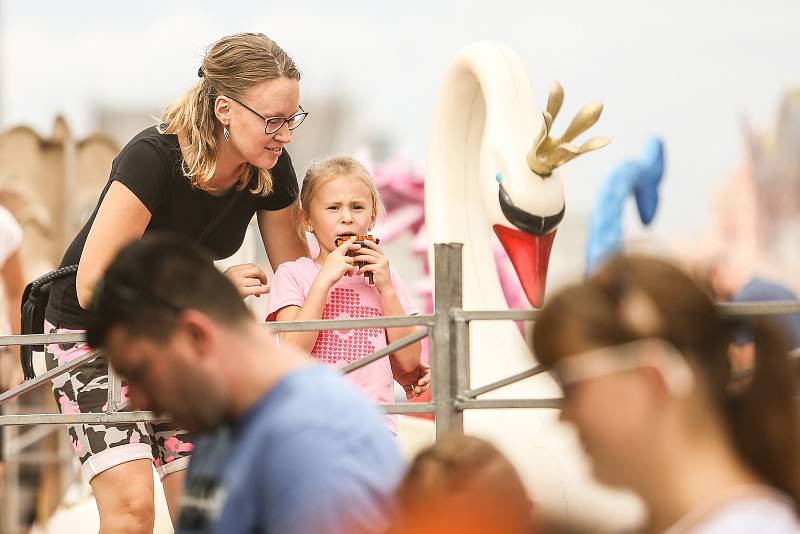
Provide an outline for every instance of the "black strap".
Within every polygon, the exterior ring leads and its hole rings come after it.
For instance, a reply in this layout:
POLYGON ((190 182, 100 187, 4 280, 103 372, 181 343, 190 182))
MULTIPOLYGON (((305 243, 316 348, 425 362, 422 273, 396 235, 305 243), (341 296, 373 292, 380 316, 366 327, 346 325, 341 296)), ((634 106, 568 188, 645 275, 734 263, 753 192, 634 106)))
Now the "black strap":
POLYGON ((217 215, 207 226, 203 231, 196 239, 194 243, 197 245, 201 245, 204 241, 219 225, 236 203, 242 191, 234 189, 230 193, 220 211, 217 215))
MULTIPOLYGON (((46 307, 48 303, 50 290, 54 281, 73 275, 77 272, 78 265, 70 265, 47 273, 28 284, 24 291, 21 304, 21 334, 43 334, 46 307)), ((44 351, 44 345, 22 345, 20 352, 20 358, 25 380, 31 379, 35 377, 32 358, 33 351, 44 351)))

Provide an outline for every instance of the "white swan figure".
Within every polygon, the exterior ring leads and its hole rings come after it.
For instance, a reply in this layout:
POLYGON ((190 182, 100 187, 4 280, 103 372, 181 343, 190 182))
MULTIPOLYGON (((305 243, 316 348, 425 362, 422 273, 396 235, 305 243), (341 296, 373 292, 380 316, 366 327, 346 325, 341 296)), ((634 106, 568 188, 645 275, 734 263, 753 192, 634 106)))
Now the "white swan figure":
MULTIPOLYGON (((440 90, 432 122, 425 187, 426 223, 431 243, 463 242, 463 308, 468 309, 508 309, 497 275, 491 244, 493 230, 509 253, 531 304, 541 306, 550 247, 565 207, 562 185, 551 169, 583 152, 605 145, 609 140, 597 137, 577 148, 567 142, 589 127, 599 116, 602 106, 596 103, 582 109, 558 141, 547 137, 564 95, 555 84, 545 114, 537 110, 524 65, 516 53, 501 43, 478 43, 465 48, 450 65, 440 90), (494 179, 499 172, 502 177, 501 185, 494 179)), ((629 495, 606 490, 591 481, 585 459, 572 432, 559 424, 557 410, 508 409, 504 410, 468 410, 465 414, 465 432, 490 438, 504 450, 520 470, 537 504, 545 511, 587 521, 599 528, 626 526, 638 521, 641 510, 639 502, 629 495)), ((471 388, 478 387, 528 369, 535 362, 521 334, 512 321, 480 322, 471 323, 471 388)), ((541 374, 493 392, 481 398, 550 398, 560 396, 560 391, 548 374, 541 374)))

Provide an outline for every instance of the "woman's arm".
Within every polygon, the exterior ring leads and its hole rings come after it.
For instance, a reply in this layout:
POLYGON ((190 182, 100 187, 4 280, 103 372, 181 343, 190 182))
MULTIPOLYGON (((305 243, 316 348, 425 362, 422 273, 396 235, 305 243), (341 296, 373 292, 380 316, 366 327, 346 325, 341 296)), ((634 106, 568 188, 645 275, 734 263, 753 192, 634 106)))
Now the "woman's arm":
POLYGON ((296 202, 286 208, 274 211, 262 210, 257 213, 257 217, 259 228, 268 258, 274 272, 280 264, 290 261, 293 261, 303 256, 309 256, 308 244, 301 235, 299 229, 300 220, 298 210, 299 204, 296 202))
POLYGON ((142 236, 151 218, 151 213, 138 197, 125 185, 115 180, 111 185, 103 200, 87 237, 78 267, 76 285, 78 300, 82 308, 89 309, 95 284, 120 249, 128 243, 142 236))

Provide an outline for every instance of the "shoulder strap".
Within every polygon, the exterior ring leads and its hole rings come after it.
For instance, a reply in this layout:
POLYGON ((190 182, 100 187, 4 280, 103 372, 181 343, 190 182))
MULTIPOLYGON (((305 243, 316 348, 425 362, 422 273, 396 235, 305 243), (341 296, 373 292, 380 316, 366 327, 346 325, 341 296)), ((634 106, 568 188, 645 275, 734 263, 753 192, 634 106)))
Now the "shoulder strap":
POLYGON ((201 245, 204 241, 219 225, 226 216, 231 210, 241 194, 241 191, 233 190, 225 202, 220 211, 212 221, 207 226, 199 236, 195 240, 195 245, 201 245))

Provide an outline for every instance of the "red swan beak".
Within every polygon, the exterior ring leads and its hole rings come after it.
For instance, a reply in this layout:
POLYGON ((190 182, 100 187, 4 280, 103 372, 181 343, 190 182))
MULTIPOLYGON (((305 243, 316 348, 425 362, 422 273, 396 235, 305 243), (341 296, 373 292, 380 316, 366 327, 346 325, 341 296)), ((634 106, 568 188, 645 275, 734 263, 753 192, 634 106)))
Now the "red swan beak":
POLYGON ((493 228, 510 259, 528 299, 532 306, 539 308, 543 305, 548 267, 550 255, 556 231, 555 229, 550 232, 540 236, 535 235, 501 225, 496 223, 493 228))

